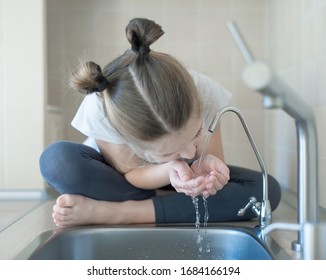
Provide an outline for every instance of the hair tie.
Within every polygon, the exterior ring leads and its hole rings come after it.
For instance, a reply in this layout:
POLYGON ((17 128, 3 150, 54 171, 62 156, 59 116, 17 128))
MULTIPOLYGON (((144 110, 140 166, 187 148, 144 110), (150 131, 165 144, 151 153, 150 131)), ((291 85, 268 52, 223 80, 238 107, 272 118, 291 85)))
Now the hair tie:
POLYGON ((101 80, 97 85, 96 87, 88 89, 87 92, 87 94, 90 94, 96 92, 101 92, 105 90, 105 88, 106 90, 109 84, 107 80, 103 75, 101 79, 101 80))
POLYGON ((101 92, 106 89, 107 89, 107 88, 109 84, 106 78, 103 76, 100 82, 97 86, 98 91, 101 92))
POLYGON ((151 51, 149 47, 150 46, 141 46, 137 47, 133 46, 131 47, 132 51, 133 51, 138 54, 141 55, 146 55, 151 51))

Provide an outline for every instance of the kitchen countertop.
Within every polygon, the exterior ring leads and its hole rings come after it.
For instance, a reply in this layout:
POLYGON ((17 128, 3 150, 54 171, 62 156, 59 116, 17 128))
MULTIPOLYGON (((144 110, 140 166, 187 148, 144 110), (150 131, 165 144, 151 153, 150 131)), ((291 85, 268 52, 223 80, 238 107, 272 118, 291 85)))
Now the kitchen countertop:
MULTIPOLYGON (((52 208, 54 204, 54 200, 46 200, 48 201, 38 202, 37 205, 30 203, 31 209, 24 213, 20 213, 19 218, 5 227, 0 232, 0 259, 5 260, 15 259, 22 250, 42 233, 46 231, 58 229, 54 224, 52 220, 52 208)), ((296 232, 279 231, 277 230, 271 233, 272 238, 292 257, 296 258, 295 254, 291 249, 291 242, 296 239, 296 232)), ((296 219, 296 212, 294 208, 282 202, 281 202, 278 208, 273 213, 273 222, 288 222, 295 223, 296 219)), ((230 223, 234 225, 253 227, 258 224, 257 220, 250 221, 230 223)), ((22 202, 11 202, 18 205, 22 202)))
MULTIPOLYGON (((51 218, 52 208, 54 204, 54 201, 47 201, 41 203, 12 224, 0 232, 0 259, 5 259, 7 260, 14 259, 17 254, 18 254, 42 232, 55 229, 56 227, 51 218)), ((15 202, 18 204, 20 202, 15 202)))
POLYGON ((14 202, 8 201, 0 201, 0 232, 14 223, 18 220, 24 215, 40 204, 40 202, 38 201, 32 200, 34 201, 21 201, 13 203, 14 202))

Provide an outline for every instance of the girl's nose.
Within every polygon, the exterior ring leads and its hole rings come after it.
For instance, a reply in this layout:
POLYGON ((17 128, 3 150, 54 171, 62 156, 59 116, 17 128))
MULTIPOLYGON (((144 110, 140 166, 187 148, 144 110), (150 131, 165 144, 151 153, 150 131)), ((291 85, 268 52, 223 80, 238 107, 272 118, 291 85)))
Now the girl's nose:
POLYGON ((190 144, 181 151, 180 152, 180 157, 186 159, 193 159, 195 157, 196 151, 196 146, 194 144, 190 144))

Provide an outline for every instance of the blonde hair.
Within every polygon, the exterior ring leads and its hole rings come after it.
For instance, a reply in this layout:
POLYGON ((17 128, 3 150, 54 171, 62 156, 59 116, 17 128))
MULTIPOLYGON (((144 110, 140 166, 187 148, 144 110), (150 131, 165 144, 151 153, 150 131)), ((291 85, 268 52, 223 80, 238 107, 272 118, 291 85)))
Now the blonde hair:
POLYGON ((154 141, 172 132, 182 129, 192 114, 200 114, 200 107, 195 85, 193 80, 189 73, 175 58, 170 55, 150 50, 150 45, 164 34, 160 26, 153 21, 147 19, 135 18, 130 21, 126 28, 126 36, 131 45, 131 49, 115 59, 102 69, 95 62, 87 62, 83 64, 72 74, 70 83, 73 88, 84 94, 90 94, 94 92, 101 92, 109 121, 125 140, 127 144, 131 143, 132 147, 144 147, 148 141, 154 141))

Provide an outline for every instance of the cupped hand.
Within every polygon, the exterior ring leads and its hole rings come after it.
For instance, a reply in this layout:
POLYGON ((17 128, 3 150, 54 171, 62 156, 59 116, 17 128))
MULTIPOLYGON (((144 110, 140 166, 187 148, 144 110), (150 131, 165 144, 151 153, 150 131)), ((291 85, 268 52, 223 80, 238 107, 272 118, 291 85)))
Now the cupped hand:
POLYGON ((203 197, 207 197, 211 195, 216 195, 217 191, 221 190, 224 186, 229 181, 230 177, 229 173, 230 173, 229 169, 223 161, 212 155, 208 154, 208 155, 204 156, 202 160, 201 167, 199 165, 199 159, 194 162, 191 167, 194 175, 195 173, 195 178, 204 178, 204 181, 200 184, 206 186, 202 193, 203 197))
POLYGON ((197 176, 194 172, 192 168, 183 160, 176 160, 171 162, 169 174, 170 182, 177 192, 181 193, 185 193, 186 195, 194 197, 203 193, 206 189, 205 176, 200 176, 202 175, 197 176))

